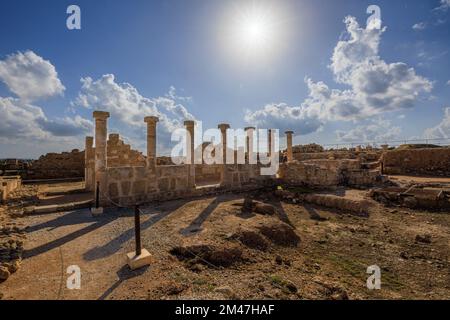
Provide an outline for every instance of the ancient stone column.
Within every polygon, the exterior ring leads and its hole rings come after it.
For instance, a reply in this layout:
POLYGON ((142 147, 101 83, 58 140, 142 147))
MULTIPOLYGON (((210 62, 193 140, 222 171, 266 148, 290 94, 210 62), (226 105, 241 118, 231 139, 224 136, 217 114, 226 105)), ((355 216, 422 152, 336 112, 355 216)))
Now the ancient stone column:
POLYGON ((285 132, 286 136, 287 152, 287 162, 292 162, 293 160, 292 142, 293 135, 293 131, 287 131, 285 132))
POLYGON ((88 191, 94 191, 95 187, 94 189, 95 183, 94 184, 95 177, 95 155, 93 146, 94 140, 94 138, 90 136, 87 136, 85 140, 85 189, 88 191))
POLYGON ((159 120, 159 118, 155 116, 148 116, 144 118, 144 120, 147 124, 147 163, 152 165, 156 165, 156 125, 159 120))
POLYGON ((247 135, 246 140, 246 145, 248 161, 249 164, 256 164, 257 162, 256 156, 254 152, 254 133, 255 127, 246 127, 245 130, 247 135))
POLYGON ((226 181, 226 163, 227 143, 227 135, 226 130, 231 127, 229 126, 231 125, 223 123, 218 125, 218 127, 221 131, 221 135, 222 141, 220 145, 220 150, 222 154, 221 177, 220 182, 223 185, 226 181))
POLYGON ((108 202, 106 197, 107 193, 107 179, 106 175, 107 161, 107 119, 111 115, 107 112, 99 111, 94 111, 93 116, 95 120, 95 185, 99 183, 100 192, 99 197, 101 206, 102 205, 108 202))
POLYGON ((186 131, 187 136, 186 137, 186 163, 189 167, 188 185, 192 188, 195 188, 195 175, 194 152, 194 132, 195 122, 191 120, 186 120, 184 123, 186 131))
POLYGON ((187 135, 186 140, 186 163, 189 164, 194 164, 194 132, 195 122, 191 120, 185 120, 184 123, 187 135))

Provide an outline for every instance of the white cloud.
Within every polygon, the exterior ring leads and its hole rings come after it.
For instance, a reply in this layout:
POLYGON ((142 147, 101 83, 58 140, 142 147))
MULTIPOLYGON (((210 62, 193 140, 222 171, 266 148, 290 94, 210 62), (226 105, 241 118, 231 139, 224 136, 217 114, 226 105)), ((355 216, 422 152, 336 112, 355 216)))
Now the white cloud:
MULTIPOLYGON (((301 125, 306 121, 317 123, 339 120, 360 120, 371 116, 413 107, 420 94, 430 92, 433 84, 427 79, 416 74, 414 69, 401 62, 387 63, 379 57, 379 45, 382 35, 386 29, 361 28, 354 17, 348 17, 344 20, 347 28, 347 38, 339 41, 334 49, 330 67, 337 83, 348 86, 348 90, 330 89, 325 83, 306 79, 309 95, 299 107, 289 107, 284 105, 283 117, 286 121, 291 118, 294 130, 302 130, 301 125)), ((275 127, 279 122, 280 114, 273 112, 267 112, 267 105, 263 109, 252 112, 247 112, 246 118, 248 122, 262 122, 269 126, 275 127)), ((322 126, 316 125, 317 130, 322 126)))
POLYGON ((48 61, 37 55, 32 51, 27 51, 23 53, 19 52, 7 56, 5 60, 0 60, 0 78, 8 87, 12 92, 25 101, 29 102, 40 98, 44 98, 56 95, 62 94, 65 89, 58 77, 55 67, 48 61))
POLYGON ((401 132, 401 128, 397 126, 392 126, 391 121, 385 119, 379 118, 365 125, 360 125, 354 128, 349 131, 337 130, 336 133, 337 138, 339 141, 350 142, 382 142, 391 140, 398 139, 401 132))
POLYGON ((420 31, 426 29, 427 25, 427 23, 425 22, 421 22, 414 24, 412 27, 413 30, 420 31))
POLYGON ((442 120, 439 124, 434 127, 426 129, 424 133, 425 138, 432 139, 442 139, 440 138, 446 139, 450 138, 450 107, 448 107, 444 109, 444 116, 442 120))
POLYGON ((79 147, 82 136, 93 130, 92 121, 85 119, 78 115, 73 118, 68 117, 51 119, 47 117, 42 108, 31 103, 35 99, 47 97, 63 93, 64 87, 59 80, 54 66, 48 61, 30 51, 20 52, 10 55, 4 60, 0 61, 0 78, 18 98, 10 97, 0 97, 0 156, 35 157, 44 152, 51 150, 59 152, 75 146, 79 147))
POLYGON ((367 29, 361 28, 354 17, 347 17, 345 20, 350 39, 339 41, 334 50, 331 67, 337 82, 350 86, 353 99, 353 105, 356 111, 353 117, 372 115, 384 112, 408 108, 412 107, 421 92, 429 92, 433 84, 428 80, 416 74, 414 69, 401 62, 387 63, 378 56, 381 36, 387 29, 367 29))
POLYGON ((450 7, 450 0, 440 0, 440 6, 437 7, 433 10, 442 11, 447 11, 450 7))
POLYGON ((84 141, 83 136, 90 134, 93 130, 93 123, 77 115, 73 118, 66 117, 62 119, 58 118, 51 120, 46 117, 43 111, 40 107, 25 103, 22 100, 10 97, 6 98, 0 97, 0 113, 3 115, 0 118, 0 157, 37 158, 41 155, 50 152, 54 152, 69 151, 74 148, 84 149, 84 141))
POLYGON ((61 118, 57 118, 53 120, 45 119, 39 120, 39 123, 43 130, 45 130, 55 136, 64 137, 80 136, 92 133, 94 129, 93 122, 89 120, 85 119, 78 115, 75 115, 74 118, 67 117, 61 118))
POLYGON ((316 117, 308 115, 303 107, 291 107, 285 104, 281 103, 279 104, 269 104, 260 110, 253 112, 246 110, 245 121, 253 124, 261 128, 275 128, 282 131, 296 128, 300 129, 295 134, 306 134, 314 132, 318 130, 322 127, 322 122, 316 117))
POLYGON ((161 150, 170 140, 170 135, 175 129, 183 126, 184 120, 190 119, 194 119, 194 115, 190 114, 182 102, 190 101, 190 97, 181 97, 177 95, 174 87, 171 87, 168 94, 161 97, 151 98, 147 98, 141 95, 135 87, 128 83, 117 83, 113 74, 107 74, 96 80, 89 77, 81 78, 82 87, 78 96, 73 105, 110 112, 113 120, 117 120, 125 125, 124 130, 126 134, 129 130, 134 131, 131 135, 138 139, 142 139, 145 134, 145 124, 143 120, 145 116, 159 116, 158 130, 163 135, 158 137, 158 142, 163 142, 163 145, 157 145, 161 150))
POLYGON ((46 119, 44 114, 41 108, 25 103, 15 98, 10 97, 6 98, 0 97, 0 114, 2 115, 0 118, 0 136, 3 141, 11 139, 34 138, 38 139, 46 137, 46 132, 39 126, 38 122, 46 119))
POLYGON ((0 96, 0 114, 3 114, 0 118, 0 141, 5 142, 13 140, 19 143, 27 141, 31 142, 51 140, 57 140, 61 137, 68 137, 81 136, 93 130, 93 126, 92 122, 77 115, 73 118, 66 117, 62 119, 58 118, 52 120, 48 119, 40 107, 27 103, 19 99, 10 97, 4 98, 0 96))
POLYGON ((447 82, 447 86, 448 84, 450 87, 450 80, 448 80, 447 82))

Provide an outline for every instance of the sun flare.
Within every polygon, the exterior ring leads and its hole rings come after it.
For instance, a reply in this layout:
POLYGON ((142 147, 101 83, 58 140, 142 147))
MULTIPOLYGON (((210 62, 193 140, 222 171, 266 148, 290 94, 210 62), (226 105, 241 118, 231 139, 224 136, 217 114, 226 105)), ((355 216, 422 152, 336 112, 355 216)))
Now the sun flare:
POLYGON ((242 46, 246 46, 250 50, 262 49, 269 44, 271 39, 271 34, 270 21, 267 16, 263 16, 257 12, 254 12, 252 15, 243 17, 242 21, 238 27, 240 29, 238 39, 242 46))
POLYGON ((278 42, 281 37, 282 31, 280 27, 281 24, 279 10, 276 10, 275 6, 267 3, 259 2, 254 2, 248 6, 238 6, 233 9, 235 9, 230 15, 227 21, 228 29, 226 45, 232 51, 234 56, 245 61, 254 60, 259 60, 267 57, 272 54, 275 49, 277 49, 278 42))

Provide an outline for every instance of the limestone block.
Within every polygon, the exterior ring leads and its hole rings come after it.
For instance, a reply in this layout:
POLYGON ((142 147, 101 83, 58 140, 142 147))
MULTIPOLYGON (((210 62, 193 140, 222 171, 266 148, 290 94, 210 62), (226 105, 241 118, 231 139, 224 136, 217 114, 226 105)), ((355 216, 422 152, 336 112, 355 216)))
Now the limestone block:
POLYGON ((121 191, 122 195, 127 196, 129 195, 131 187, 131 182, 129 181, 122 181, 121 184, 121 191))
POLYGON ((169 179, 167 178, 162 178, 158 180, 158 184, 160 191, 165 192, 163 191, 168 191, 169 189, 169 179))
POLYGON ((140 255, 138 256, 137 257, 136 252, 133 252, 127 253, 127 262, 130 268, 130 269, 135 270, 151 264, 153 260, 153 259, 151 255, 146 249, 142 249, 140 255))
POLYGON ((110 198, 115 198, 119 196, 119 194, 118 183, 110 183, 108 187, 108 194, 110 198))
POLYGON ((146 189, 146 180, 136 180, 138 181, 134 181, 133 184, 132 191, 134 195, 143 194, 145 193, 146 189))

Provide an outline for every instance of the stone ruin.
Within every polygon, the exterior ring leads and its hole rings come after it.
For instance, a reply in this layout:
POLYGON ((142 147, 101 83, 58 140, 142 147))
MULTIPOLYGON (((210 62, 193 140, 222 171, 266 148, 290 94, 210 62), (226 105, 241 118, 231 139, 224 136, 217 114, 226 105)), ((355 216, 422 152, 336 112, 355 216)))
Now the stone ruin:
POLYGON ((450 210, 450 189, 442 186, 416 185, 409 187, 389 187, 378 189, 374 189, 369 192, 369 195, 374 199, 386 205, 391 205, 405 207, 413 209, 420 208, 431 210, 450 210))
POLYGON ((421 174, 437 176, 450 176, 450 148, 441 147, 439 148, 429 148, 403 149, 401 148, 384 152, 380 160, 383 166, 383 172, 387 174, 407 175, 410 174, 421 174))
POLYGON ((359 188, 366 187, 371 187, 384 181, 380 169, 370 169, 362 163, 360 159, 327 160, 321 159, 317 160, 295 161, 280 164, 279 176, 287 185, 301 185, 311 187, 332 187, 341 185, 359 188))
MULTIPOLYGON (((360 159, 331 160, 325 159, 299 161, 294 158, 292 142, 293 131, 286 131, 287 148, 284 155, 285 162, 281 164, 277 175, 269 176, 260 174, 261 164, 249 164, 249 156, 253 154, 253 127, 244 128, 247 134, 245 156, 246 164, 194 164, 194 121, 188 120, 184 124, 191 139, 185 143, 192 164, 175 165, 168 161, 157 161, 156 152, 156 127, 159 119, 153 116, 145 117, 144 121, 147 123, 147 152, 145 156, 125 145, 120 139, 118 134, 110 135, 107 141, 107 126, 108 112, 96 111, 93 114, 95 121, 95 148, 94 137, 86 137, 85 170, 86 189, 95 193, 98 184, 100 202, 101 206, 122 205, 132 205, 157 200, 166 200, 222 192, 252 190, 282 182, 292 185, 301 185, 327 187, 340 185, 357 186, 371 186, 383 181, 380 170, 370 167, 360 159)), ((219 149, 225 162, 227 148, 226 131, 230 126, 226 124, 218 124, 222 139, 219 149)), ((272 134, 269 134, 268 150, 271 150, 272 134)))
POLYGON ((19 175, 22 173, 27 171, 30 164, 31 160, 17 159, 2 159, 4 160, 0 160, 0 176, 8 176, 19 175))
POLYGON ((70 152, 54 153, 49 153, 40 157, 38 160, 32 162, 29 166, 24 176, 25 179, 53 179, 76 178, 84 177, 84 151, 80 151, 75 149, 70 152))
MULTIPOLYGON (((156 200, 166 200, 226 191, 254 189, 272 181, 272 177, 259 175, 261 164, 244 164, 198 165, 194 164, 194 121, 187 120, 184 124, 186 129, 190 134, 190 139, 187 143, 188 157, 191 157, 191 164, 171 165, 159 165, 156 156, 156 126, 159 119, 153 116, 145 117, 144 121, 147 123, 147 157, 120 158, 119 151, 122 146, 118 136, 114 136, 115 143, 107 143, 107 120, 109 116, 109 112, 95 111, 93 115, 95 122, 95 148, 93 137, 87 137, 85 157, 86 168, 85 173, 86 189, 95 192, 97 184, 99 189, 99 198, 101 206, 122 205, 131 205, 156 200), (202 181, 213 181, 218 178, 217 183, 213 185, 199 186, 202 181), (116 155, 116 158, 111 159, 110 155, 116 155)), ((227 151, 226 132, 229 124, 219 124, 222 135, 222 147, 224 160, 227 151)))
POLYGON ((0 177, 0 203, 3 203, 7 201, 11 193, 21 187, 21 185, 22 181, 20 176, 3 176, 5 177, 0 177))

